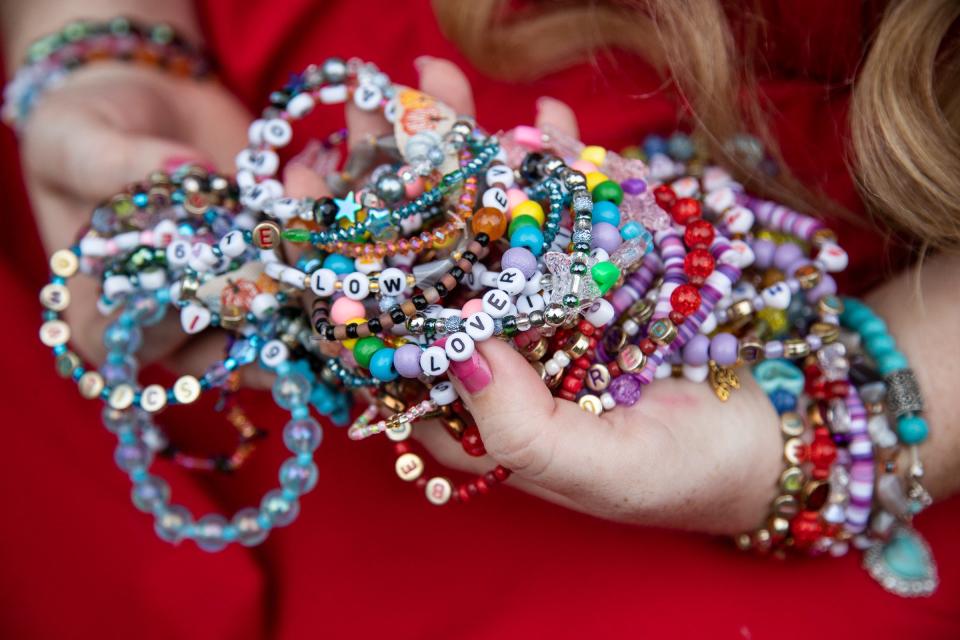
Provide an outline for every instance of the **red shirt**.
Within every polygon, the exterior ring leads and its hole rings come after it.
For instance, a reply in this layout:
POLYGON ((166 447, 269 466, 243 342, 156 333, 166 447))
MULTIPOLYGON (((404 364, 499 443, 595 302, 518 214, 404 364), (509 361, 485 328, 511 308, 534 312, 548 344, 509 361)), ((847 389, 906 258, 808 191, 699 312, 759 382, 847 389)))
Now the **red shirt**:
MULTIPOLYGON (((328 426, 318 456, 320 484, 301 500, 302 512, 294 526, 274 532, 263 547, 206 554, 189 542, 178 549, 154 538, 150 518, 130 506, 128 481, 111 462, 115 439, 99 425, 99 408, 79 398, 73 384, 55 377, 49 352, 37 341, 37 289, 45 273, 21 187, 9 172, 3 178, 16 215, 7 221, 0 278, 7 303, 0 320, 5 338, 5 433, 0 485, 4 532, 0 553, 0 635, 7 637, 361 637, 434 638, 646 636, 747 637, 960 637, 960 553, 955 542, 957 500, 935 506, 917 520, 938 558, 943 586, 931 599, 905 600, 886 594, 859 566, 859 558, 776 561, 739 554, 729 542, 697 535, 625 526, 578 515, 504 488, 467 506, 430 507, 417 490, 395 478, 391 452, 384 442, 349 443, 343 431, 328 426)), ((479 119, 491 131, 533 120, 535 98, 550 95, 573 105, 586 141, 621 148, 652 132, 666 134, 678 127, 676 102, 651 69, 627 53, 593 67, 582 65, 529 84, 517 85, 481 77, 441 35, 426 0, 403 2, 235 2, 208 0, 200 6, 211 46, 228 84, 253 111, 262 107, 268 93, 306 65, 334 54, 373 60, 397 82, 416 84, 412 58, 425 53, 461 63, 474 85, 479 119)), ((773 123, 788 162, 799 178, 856 212, 863 212, 844 164, 849 78, 864 46, 866 16, 860 4, 768 2, 770 70, 761 86, 778 113, 773 123)), ((280 433, 284 419, 264 395, 249 395, 250 414, 271 434, 234 477, 212 477, 157 462, 156 470, 170 481, 175 499, 197 512, 215 510, 230 514, 276 485, 276 470, 284 456, 280 433)), ((852 258, 849 290, 861 290, 878 279, 890 253, 880 234, 832 220, 852 258)), ((201 408, 163 416, 180 440, 229 442, 229 427, 210 420, 201 408)), ((298 136, 319 135, 342 124, 339 109, 319 110, 297 129, 298 136)), ((11 135, 3 134, 4 158, 13 158, 11 135)))

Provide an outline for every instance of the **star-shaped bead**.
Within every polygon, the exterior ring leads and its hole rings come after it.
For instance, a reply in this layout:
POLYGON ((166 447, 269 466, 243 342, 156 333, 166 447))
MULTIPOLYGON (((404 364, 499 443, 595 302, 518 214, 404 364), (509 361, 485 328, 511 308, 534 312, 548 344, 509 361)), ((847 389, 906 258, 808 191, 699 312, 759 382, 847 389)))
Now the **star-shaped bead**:
POLYGON ((333 200, 338 207, 338 211, 335 217, 336 222, 346 217, 351 224, 356 224, 356 213, 362 208, 360 204, 356 202, 353 190, 344 198, 337 198, 333 200))

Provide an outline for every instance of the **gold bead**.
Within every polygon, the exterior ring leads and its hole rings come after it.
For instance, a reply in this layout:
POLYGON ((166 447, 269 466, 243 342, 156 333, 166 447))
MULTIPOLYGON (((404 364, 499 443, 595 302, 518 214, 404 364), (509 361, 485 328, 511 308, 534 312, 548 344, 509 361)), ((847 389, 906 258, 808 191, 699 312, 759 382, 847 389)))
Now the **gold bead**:
POLYGON ((763 274, 761 281, 761 288, 766 288, 783 281, 785 277, 784 273, 780 270, 775 268, 768 268, 763 274))
POLYGON ((589 348, 589 338, 579 331, 568 339, 563 348, 563 350, 569 355, 571 359, 576 359, 584 355, 589 348))
POLYGON ((818 311, 821 315, 839 315, 843 313, 844 309, 844 305, 842 299, 834 295, 825 295, 820 298, 817 303, 818 311))
POLYGON ((578 401, 579 406, 583 409, 595 415, 601 415, 603 411, 602 404, 599 397, 591 394, 584 394, 578 401))
POLYGON ((179 404, 190 404, 196 401, 200 397, 202 390, 201 386, 197 378, 191 375, 185 375, 176 380, 173 386, 174 397, 179 404))
POLYGON ((639 324, 644 324, 651 318, 656 306, 652 303, 644 298, 630 305, 625 314, 625 318, 633 320, 639 324))
POLYGON ((50 320, 42 323, 39 333, 40 339, 43 344, 51 348, 66 344, 70 338, 70 327, 63 320, 50 320))
POLYGON ((108 403, 111 408, 121 411, 127 409, 133 404, 135 393, 132 386, 124 383, 113 388, 110 393, 108 399, 108 403))
POLYGON ((810 348, 805 340, 797 338, 791 338, 783 341, 784 347, 783 357, 789 359, 797 359, 805 357, 810 354, 810 348))
POLYGON ((787 438, 794 437, 800 437, 804 431, 804 425, 802 417, 797 413, 792 411, 783 413, 780 418, 780 427, 782 435, 787 438))
POLYGON ((796 466, 788 466, 781 474, 779 481, 780 490, 785 494, 792 495, 799 493, 802 489, 806 478, 804 473, 800 467, 796 466))
POLYGON ((397 458, 395 465, 395 470, 398 476, 403 480, 409 482, 417 480, 422 474, 424 470, 424 464, 421 458, 417 454, 408 452, 403 454, 397 458))
POLYGON ((413 425, 409 422, 400 422, 389 425, 385 430, 385 434, 389 440, 396 442, 404 441, 412 435, 413 425))
POLYGON ((799 465, 802 461, 803 456, 806 450, 806 446, 800 438, 789 438, 784 445, 784 458, 792 465, 799 465))
POLYGON ((671 344, 676 338, 678 334, 678 328, 668 319, 662 318, 653 322, 650 326, 648 332, 648 337, 657 344, 663 346, 671 344))
POLYGON ((740 341, 739 356, 740 360, 746 363, 753 363, 757 362, 763 357, 764 351, 764 345, 761 341, 754 337, 745 337, 740 341))
POLYGON ((619 353, 617 357, 617 363, 622 372, 633 372, 642 369, 646 363, 646 356, 638 346, 633 344, 628 344, 619 353))
POLYGON ((252 237, 254 245, 261 249, 273 249, 278 245, 281 237, 281 232, 279 226, 272 222, 261 222, 255 226, 252 232, 252 237))
POLYGON ((103 377, 99 372, 93 371, 87 371, 82 375, 78 381, 78 389, 82 397, 86 399, 97 399, 105 388, 105 381, 103 377))
POLYGON ((820 283, 822 276, 821 271, 813 265, 804 265, 795 271, 794 276, 799 282, 801 289, 806 290, 812 289, 820 283))
POLYGON ((58 284, 51 283, 42 288, 39 296, 41 304, 47 309, 58 312, 65 310, 70 305, 70 293, 66 286, 58 284))
POLYGON ((776 498, 773 503, 773 514, 779 517, 790 519, 797 515, 800 509, 800 504, 796 497, 792 495, 781 495, 776 498))
POLYGON ((443 418, 442 422, 449 433, 457 440, 461 439, 466 429, 466 423, 459 417, 454 415, 443 418))
POLYGON ((821 322, 815 322, 811 324, 809 331, 811 334, 819 336, 824 344, 832 343, 839 339, 840 333, 840 327, 831 323, 821 322))
POLYGON ((837 237, 833 230, 826 228, 822 228, 813 233, 811 240, 812 245, 818 248, 827 243, 837 243, 837 237))
POLYGON ((194 275, 188 275, 183 278, 181 282, 180 293, 180 300, 188 300, 195 299, 200 286, 200 280, 194 275))
POLYGON ((380 402, 385 408, 394 413, 403 413, 406 409, 406 404, 394 396, 389 394, 384 394, 380 396, 380 402))
POLYGON ((750 300, 744 299, 732 303, 727 309, 727 318, 728 322, 735 323, 751 317, 754 312, 753 306, 750 300))
POLYGON ((523 353, 524 357, 529 361, 539 361, 545 356, 549 348, 549 342, 546 338, 542 338, 534 343, 528 345, 524 348, 523 353))
POLYGON ((604 364, 597 363, 590 366, 587 371, 585 378, 585 384, 591 391, 598 392, 602 392, 607 389, 611 381, 611 377, 608 369, 604 364))

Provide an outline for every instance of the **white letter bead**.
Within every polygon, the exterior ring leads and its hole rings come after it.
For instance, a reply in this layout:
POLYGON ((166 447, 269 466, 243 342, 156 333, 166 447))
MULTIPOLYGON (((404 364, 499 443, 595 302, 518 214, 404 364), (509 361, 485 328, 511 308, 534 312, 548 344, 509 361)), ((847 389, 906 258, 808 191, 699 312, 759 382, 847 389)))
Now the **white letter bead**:
POLYGON ((480 285, 487 288, 496 288, 500 272, 484 270, 477 274, 480 285))
POLYGON ((505 164, 498 164, 490 167, 486 173, 486 183, 489 185, 501 184, 508 188, 512 187, 515 182, 513 170, 505 164))
POLYGON ((516 305, 518 312, 528 314, 534 311, 543 311, 546 306, 544 299, 540 294, 531 294, 518 297, 516 305))
POLYGON ((346 102, 348 95, 348 91, 347 86, 343 84, 337 85, 329 85, 320 89, 319 94, 320 102, 324 104, 336 104, 346 102))
POLYGON ((268 121, 264 127, 263 138, 266 143, 276 148, 283 147, 287 145, 292 139, 293 134, 291 125, 285 120, 279 118, 275 118, 268 121))
POLYGON ((178 234, 177 225, 172 219, 163 219, 153 228, 153 245, 156 247, 163 247, 167 246, 175 240, 178 234))
POLYGON ((280 280, 284 283, 300 289, 306 289, 306 275, 303 271, 293 268, 288 267, 282 271, 280 280))
POLYGON ((483 207, 489 207, 498 209, 505 212, 508 206, 509 201, 505 191, 497 187, 493 187, 486 190, 483 195, 482 200, 483 207))
POLYGON ((458 395, 452 384, 448 381, 443 381, 433 386, 430 391, 430 397, 432 401, 441 406, 448 405, 456 401, 458 395))
POLYGON ((508 314, 510 307, 512 303, 509 295, 505 292, 499 289, 491 289, 483 296, 482 301, 483 310, 493 318, 501 318, 508 314))
POLYGON ((375 111, 379 106, 383 97, 382 91, 375 85, 366 83, 362 83, 355 88, 354 97, 354 102, 356 106, 365 111, 375 111))
POLYGON ((843 271, 847 266, 849 261, 847 253, 841 247, 834 243, 827 243, 822 247, 817 256, 817 262, 823 265, 824 270, 832 273, 843 271))
POLYGON ((266 122, 263 118, 258 118, 253 121, 248 128, 248 137, 250 145, 256 147, 260 146, 263 141, 263 130, 266 122))
POLYGON ((157 290, 166 285, 167 280, 165 271, 160 268, 155 268, 140 272, 138 277, 141 287, 147 290, 157 290))
POLYGON ((761 293, 762 298, 766 307, 783 310, 789 307, 791 299, 791 292, 788 285, 784 282, 779 282, 764 289, 761 293))
POLYGON ((406 274, 398 268, 390 267, 380 272, 378 280, 379 291, 381 295, 398 296, 405 292, 406 288, 406 274))
POLYGON ((446 338, 445 345, 445 350, 447 355, 450 360, 458 362, 462 362, 470 359, 475 350, 475 344, 473 339, 465 332, 457 332, 446 338))
POLYGON ((366 275, 359 272, 352 272, 345 277, 342 283, 342 291, 347 297, 353 300, 363 300, 369 295, 369 279, 366 275))
POLYGON ((129 293, 133 291, 133 286, 129 278, 124 275, 114 275, 105 279, 103 286, 103 292, 106 298, 111 300, 115 300, 121 296, 129 293))
POLYGON ((293 118, 300 118, 311 112, 315 104, 313 97, 307 93, 300 93, 287 102, 287 111, 293 118))
POLYGON ((586 320, 596 327, 598 327, 611 323, 615 315, 615 311, 611 303, 602 298, 598 298, 589 308, 584 315, 586 320))
POLYGON ((278 261, 271 261, 267 262, 265 261, 264 271, 268 277, 277 280, 279 280, 284 269, 286 268, 284 264, 278 261))
POLYGON ((258 319, 262 319, 268 316, 278 308, 279 304, 275 296, 270 293, 260 293, 253 298, 250 305, 250 310, 258 319))
POLYGON ((185 305, 181 310, 181 325, 184 331, 189 334, 196 334, 205 329, 211 323, 211 314, 208 308, 193 303, 185 305))
POLYGON ((219 241, 218 245, 223 255, 232 258, 240 256, 245 251, 246 247, 242 232, 238 230, 233 230, 228 233, 219 241))
POLYGON ((282 221, 286 221, 298 216, 300 212, 300 201, 296 199, 288 197, 284 197, 276 200, 271 203, 269 214, 282 221))
POLYGON ((755 220, 755 216, 751 210, 742 206, 734 206, 726 211, 723 215, 723 221, 726 226, 729 233, 736 233, 740 234, 747 233, 753 227, 755 220))
POLYGON ((280 365, 288 359, 289 353, 288 347, 281 340, 270 340, 261 348, 260 355, 260 359, 264 366, 273 369, 280 365))
POLYGON ((449 366, 449 361, 444 348, 437 346, 430 346, 421 353, 420 360, 421 369, 428 375, 433 376, 437 376, 446 372, 449 366))
POLYGON ((678 197, 695 197, 699 192, 699 182, 696 178, 688 176, 677 180, 672 183, 671 186, 678 197))
POLYGON ((733 265, 740 269, 744 269, 753 264, 755 257, 753 250, 747 243, 741 240, 732 240, 730 243, 730 249, 721 255, 721 262, 733 265))
POLYGON ((495 328, 494 318, 485 312, 476 312, 465 319, 464 328, 468 335, 476 342, 483 341, 489 339, 493 336, 495 328))
POLYGON ((595 259, 598 262, 603 262, 609 260, 609 253, 605 250, 601 248, 597 247, 590 252, 591 257, 595 259))
POLYGON ((526 280, 522 272, 519 268, 511 267, 501 272, 497 278, 497 282, 496 286, 500 289, 511 295, 517 295, 521 293, 526 285, 526 280))
POLYGON ((166 247, 166 256, 169 267, 178 268, 185 266, 189 262, 190 256, 190 244, 184 240, 176 240, 166 247))
POLYGON ((107 243, 105 238, 93 237, 85 237, 80 242, 80 246, 81 254, 85 257, 98 257, 106 255, 107 247, 107 243))

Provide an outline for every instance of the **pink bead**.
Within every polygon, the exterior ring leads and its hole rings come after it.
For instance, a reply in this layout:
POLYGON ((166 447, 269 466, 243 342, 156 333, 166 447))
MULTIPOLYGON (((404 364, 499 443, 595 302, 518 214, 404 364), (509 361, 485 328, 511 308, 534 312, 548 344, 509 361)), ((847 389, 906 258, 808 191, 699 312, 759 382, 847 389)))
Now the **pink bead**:
POLYGON ((361 302, 343 296, 333 302, 330 312, 331 320, 336 324, 343 324, 352 319, 365 317, 365 308, 361 302))
MULTIPOLYGON (((424 185, 422 177, 421 178, 418 174, 413 181, 405 182, 405 191, 407 199, 413 199, 422 194, 424 189, 424 185)), ((402 175, 408 171, 412 173, 412 169, 405 165, 398 170, 398 175, 402 175)))
POLYGON ((570 165, 570 168, 580 172, 586 175, 586 174, 598 171, 598 168, 592 163, 586 160, 578 159, 570 165))
POLYGON ((519 126, 514 129, 514 137, 517 143, 530 149, 536 151, 542 149, 543 145, 543 140, 541 131, 537 128, 529 126, 519 126))
POLYGON ((154 234, 153 230, 149 229, 142 232, 140 236, 140 243, 144 245, 151 246, 154 244, 154 234))
POLYGON ((114 240, 112 239, 108 239, 105 244, 106 255, 113 255, 117 254, 119 250, 114 240))
POLYGON ((462 309, 460 309, 460 318, 466 318, 476 313, 483 311, 483 298, 474 298, 465 302, 462 309))
POLYGON ((529 199, 523 191, 515 188, 512 188, 507 191, 508 205, 508 210, 511 210, 521 203, 529 199))

